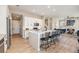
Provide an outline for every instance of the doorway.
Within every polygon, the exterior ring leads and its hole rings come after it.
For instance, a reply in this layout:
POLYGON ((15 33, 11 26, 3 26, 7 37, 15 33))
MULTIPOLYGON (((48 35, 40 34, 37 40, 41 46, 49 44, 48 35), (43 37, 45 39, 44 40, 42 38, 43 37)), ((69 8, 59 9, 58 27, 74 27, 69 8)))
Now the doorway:
POLYGON ((20 35, 22 38, 22 15, 16 14, 12 14, 12 36, 16 35, 20 35))

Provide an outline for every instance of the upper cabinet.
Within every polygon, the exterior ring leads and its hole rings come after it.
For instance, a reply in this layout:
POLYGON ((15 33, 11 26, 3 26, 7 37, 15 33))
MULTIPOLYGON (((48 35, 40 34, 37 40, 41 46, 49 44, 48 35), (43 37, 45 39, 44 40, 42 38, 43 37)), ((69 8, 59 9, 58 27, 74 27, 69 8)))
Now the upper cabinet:
POLYGON ((24 24, 23 28, 26 29, 26 28, 33 29, 35 25, 33 24, 37 23, 40 25, 38 27, 40 30, 43 24, 42 23, 42 19, 35 18, 31 17, 24 16, 23 19, 23 26, 24 24))

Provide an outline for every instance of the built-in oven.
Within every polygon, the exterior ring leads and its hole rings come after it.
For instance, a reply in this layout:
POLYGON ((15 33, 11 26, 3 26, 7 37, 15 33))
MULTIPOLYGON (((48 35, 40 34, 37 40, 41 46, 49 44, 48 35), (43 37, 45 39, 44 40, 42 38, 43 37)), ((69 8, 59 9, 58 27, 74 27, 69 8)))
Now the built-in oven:
POLYGON ((4 53, 4 38, 0 40, 0 53, 4 53))

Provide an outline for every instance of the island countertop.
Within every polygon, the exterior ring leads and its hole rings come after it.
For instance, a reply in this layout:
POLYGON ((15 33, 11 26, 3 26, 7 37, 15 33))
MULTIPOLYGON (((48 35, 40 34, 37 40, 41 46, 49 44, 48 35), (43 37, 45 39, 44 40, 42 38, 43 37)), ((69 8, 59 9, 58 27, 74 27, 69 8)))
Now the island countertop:
POLYGON ((47 32, 53 32, 57 30, 50 30, 44 31, 38 30, 40 31, 32 30, 28 32, 37 33, 41 34, 47 32))
POLYGON ((39 52, 40 50, 41 40, 39 39, 41 39, 43 35, 41 35, 47 33, 45 32, 50 32, 50 36, 52 32, 53 31, 55 30, 51 30, 43 31, 39 31, 31 30, 33 31, 29 31, 29 42, 31 46, 39 52))
POLYGON ((43 37, 40 35, 47 33, 45 32, 50 32, 50 36, 51 35, 53 31, 54 32, 57 30, 53 30, 41 31, 37 31, 33 30, 28 32, 31 33, 36 34, 41 36, 39 37, 43 37))

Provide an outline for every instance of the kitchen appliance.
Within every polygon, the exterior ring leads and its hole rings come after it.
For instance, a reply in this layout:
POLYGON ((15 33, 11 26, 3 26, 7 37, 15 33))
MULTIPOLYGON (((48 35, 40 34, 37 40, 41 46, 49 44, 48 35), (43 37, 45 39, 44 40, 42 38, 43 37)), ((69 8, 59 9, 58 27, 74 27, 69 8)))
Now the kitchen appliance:
POLYGON ((33 29, 35 30, 39 30, 38 27, 39 27, 39 23, 34 23, 34 25, 33 29))
POLYGON ((34 23, 34 26, 39 26, 39 23, 34 23))
POLYGON ((7 39, 6 44, 7 42, 7 48, 10 48, 11 44, 11 20, 8 16, 7 19, 7 39))

